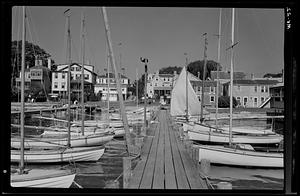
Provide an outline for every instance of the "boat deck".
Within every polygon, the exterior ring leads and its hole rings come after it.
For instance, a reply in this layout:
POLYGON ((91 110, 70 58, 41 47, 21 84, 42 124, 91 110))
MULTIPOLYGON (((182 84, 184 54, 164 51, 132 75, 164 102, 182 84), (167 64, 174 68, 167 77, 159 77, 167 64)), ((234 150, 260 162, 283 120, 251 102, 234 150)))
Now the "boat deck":
POLYGON ((202 178, 197 166, 190 156, 179 137, 179 132, 171 127, 171 119, 168 111, 164 110, 160 110, 157 114, 158 123, 151 126, 149 131, 144 139, 144 144, 141 153, 141 159, 132 172, 132 176, 129 181, 129 188, 136 189, 208 189, 206 182, 202 178))

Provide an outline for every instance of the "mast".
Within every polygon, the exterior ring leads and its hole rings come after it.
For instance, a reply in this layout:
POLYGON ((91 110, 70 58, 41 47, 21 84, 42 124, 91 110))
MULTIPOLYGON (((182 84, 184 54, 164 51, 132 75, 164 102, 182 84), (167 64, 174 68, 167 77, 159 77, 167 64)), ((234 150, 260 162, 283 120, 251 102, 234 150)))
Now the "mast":
POLYGON ((205 87, 204 85, 206 73, 207 55, 207 33, 204 33, 203 35, 205 39, 204 55, 204 63, 203 70, 202 85, 202 89, 201 104, 201 112, 200 121, 203 122, 204 118, 203 118, 204 102, 204 93, 205 87))
POLYGON ((67 125, 68 135, 68 139, 67 146, 69 147, 71 146, 70 139, 71 141, 70 127, 71 123, 70 122, 70 117, 71 113, 70 113, 71 95, 71 88, 70 90, 71 84, 70 86, 71 78, 71 44, 70 27, 70 16, 71 15, 67 14, 70 10, 71 9, 68 9, 63 13, 68 17, 66 18, 67 22, 67 41, 68 59, 68 75, 67 79, 68 93, 68 106, 67 111, 68 115, 67 119, 68 121, 67 125))
POLYGON ((232 8, 232 29, 231 46, 232 44, 231 53, 231 59, 230 76, 230 117, 229 134, 229 146, 233 145, 232 144, 232 118, 233 100, 233 82, 233 61, 234 53, 233 49, 234 43, 234 22, 235 8, 232 8))
POLYGON ((147 71, 147 67, 148 59, 144 59, 145 66, 145 70, 144 85, 144 131, 146 134, 146 125, 147 127, 146 123, 147 124, 146 120, 146 116, 147 100, 147 78, 148 76, 147 71))
POLYGON ((219 64, 218 66, 217 64, 217 78, 216 95, 216 102, 215 100, 216 105, 215 108, 216 106, 215 121, 216 127, 218 130, 218 105, 219 89, 219 73, 220 57, 220 51, 221 35, 221 24, 222 24, 221 20, 222 12, 222 8, 220 8, 219 21, 219 31, 217 37, 218 35, 218 53, 217 60, 219 64))
POLYGON ((81 40, 81 45, 82 61, 81 78, 81 103, 82 107, 81 114, 82 118, 81 123, 81 132, 83 136, 84 134, 84 117, 85 119, 84 112, 85 107, 84 104, 84 68, 85 50, 85 20, 84 13, 82 13, 82 18, 81 35, 82 33, 81 40))
POLYGON ((108 123, 110 123, 110 119, 109 117, 110 111, 109 113, 110 105, 110 100, 109 102, 110 94, 110 75, 109 77, 110 71, 109 57, 109 53, 107 56, 107 73, 108 87, 107 100, 108 114, 107 112, 108 116, 108 123))
POLYGON ((186 86, 185 85, 186 92, 186 120, 188 123, 188 73, 187 69, 188 63, 187 53, 184 53, 185 57, 186 55, 185 61, 186 59, 186 82, 185 80, 186 86))
POLYGON ((123 97, 122 95, 120 82, 119 75, 117 72, 114 55, 112 48, 111 38, 108 21, 105 7, 102 7, 103 16, 105 28, 106 35, 108 47, 109 47, 110 61, 113 67, 115 74, 119 99, 120 105, 120 109, 124 126, 125 131, 125 135, 127 150, 129 153, 129 145, 132 145, 129 130, 127 116, 125 112, 125 109, 123 101, 123 97))
POLYGON ((138 108, 138 68, 136 68, 136 98, 137 110, 138 108))
POLYGON ((21 73, 21 112, 20 110, 21 117, 20 115, 21 121, 21 130, 20 128, 21 134, 21 148, 19 170, 20 168, 19 174, 23 174, 24 172, 24 105, 25 107, 24 101, 24 97, 25 79, 25 48, 26 30, 25 22, 26 14, 26 9, 24 5, 23 7, 23 13, 22 20, 23 18, 22 33, 22 50, 21 73))

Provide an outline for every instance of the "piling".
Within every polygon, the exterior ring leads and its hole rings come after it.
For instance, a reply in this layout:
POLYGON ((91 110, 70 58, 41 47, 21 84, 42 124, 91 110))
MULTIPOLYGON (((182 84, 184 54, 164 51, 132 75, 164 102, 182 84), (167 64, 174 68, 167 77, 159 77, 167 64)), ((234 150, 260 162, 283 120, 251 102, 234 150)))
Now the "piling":
POLYGON ((123 157, 123 188, 128 188, 129 186, 129 181, 132 174, 131 170, 131 166, 133 165, 131 165, 132 161, 131 163, 132 158, 130 157, 123 157))
MULTIPOLYGON (((42 119, 40 117, 39 122, 39 126, 42 126, 42 119)), ((42 116, 42 110, 40 110, 40 116, 42 116)))

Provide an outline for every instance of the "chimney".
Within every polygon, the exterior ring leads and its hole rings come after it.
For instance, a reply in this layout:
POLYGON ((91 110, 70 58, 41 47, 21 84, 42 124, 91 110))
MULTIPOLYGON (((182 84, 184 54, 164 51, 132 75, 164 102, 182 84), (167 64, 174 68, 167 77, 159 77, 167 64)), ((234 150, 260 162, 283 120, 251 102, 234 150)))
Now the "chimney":
POLYGON ((51 59, 50 56, 47 60, 49 61, 47 61, 48 63, 48 69, 52 70, 51 69, 51 65, 52 67, 51 63, 51 59))
POLYGON ((177 76, 177 71, 175 69, 173 73, 175 77, 176 74, 177 76))
POLYGON ((38 56, 36 54, 35 59, 35 66, 38 66, 38 56))

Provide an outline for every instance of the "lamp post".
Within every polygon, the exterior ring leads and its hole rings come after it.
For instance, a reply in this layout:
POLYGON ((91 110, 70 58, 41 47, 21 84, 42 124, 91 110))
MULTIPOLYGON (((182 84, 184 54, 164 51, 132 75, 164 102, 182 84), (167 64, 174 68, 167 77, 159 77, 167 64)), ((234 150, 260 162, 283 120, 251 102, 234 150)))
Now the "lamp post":
POLYGON ((149 59, 145 58, 140 57, 141 62, 144 63, 145 69, 144 87, 144 123, 143 130, 145 135, 147 125, 146 122, 147 124, 146 119, 146 115, 147 99, 147 66, 148 60, 149 59))

